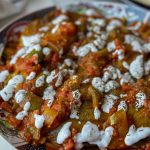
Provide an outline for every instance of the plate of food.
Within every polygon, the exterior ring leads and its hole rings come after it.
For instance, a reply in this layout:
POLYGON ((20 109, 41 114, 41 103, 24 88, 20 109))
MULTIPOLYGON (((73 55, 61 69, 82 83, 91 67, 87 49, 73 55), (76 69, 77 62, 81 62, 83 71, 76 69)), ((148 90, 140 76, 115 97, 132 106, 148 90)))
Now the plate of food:
POLYGON ((148 23, 149 17, 149 12, 145 10, 139 10, 123 4, 108 2, 100 2, 99 1, 68 5, 64 5, 60 8, 51 7, 43 9, 15 20, 0 31, 0 50, 1 54, 0 69, 0 135, 10 143, 14 147, 20 150, 71 150, 90 149, 88 150, 104 149, 113 150, 117 149, 124 150, 150 150, 150 83, 150 27, 148 23))

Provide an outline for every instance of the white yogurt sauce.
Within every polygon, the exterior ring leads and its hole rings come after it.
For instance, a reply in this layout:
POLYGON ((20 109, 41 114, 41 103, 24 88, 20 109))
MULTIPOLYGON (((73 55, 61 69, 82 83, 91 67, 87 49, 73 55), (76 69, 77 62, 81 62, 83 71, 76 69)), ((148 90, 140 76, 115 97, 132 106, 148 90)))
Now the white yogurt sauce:
POLYGON ((35 78, 36 74, 36 72, 30 72, 30 73, 26 78, 26 80, 31 80, 35 78))
POLYGON ((45 56, 48 56, 50 54, 51 50, 50 48, 46 47, 44 47, 42 51, 45 56))
POLYGON ((144 106, 144 103, 146 99, 146 94, 144 92, 140 92, 136 94, 136 98, 135 107, 137 110, 143 106, 144 106))
POLYGON ((22 56, 26 53, 27 49, 28 48, 21 48, 21 49, 17 51, 17 53, 13 56, 12 57, 10 61, 10 64, 15 64, 17 62, 18 58, 22 56))
POLYGON ((60 26, 60 24, 56 24, 54 27, 53 29, 52 27, 51 33, 54 34, 56 33, 60 26))
POLYGON ((118 111, 121 110, 127 111, 127 107, 128 109, 126 102, 124 101, 120 101, 120 104, 119 104, 117 109, 118 111))
POLYGON ((81 94, 79 91, 80 90, 76 90, 72 92, 73 98, 76 100, 80 100, 81 94))
POLYGON ((22 89, 22 90, 17 91, 17 94, 16 92, 15 97, 16 103, 20 103, 25 99, 27 91, 22 89))
POLYGON ((80 99, 81 95, 80 91, 78 89, 74 91, 72 91, 72 95, 74 99, 73 104, 72 102, 71 109, 70 118, 79 119, 78 112, 81 105, 82 104, 80 99))
POLYGON ((125 61, 124 60, 122 64, 125 69, 129 70, 129 66, 130 67, 128 63, 125 61))
POLYGON ((45 75, 40 75, 42 76, 38 77, 35 83, 36 88, 37 87, 40 87, 44 85, 45 81, 45 75))
POLYGON ((86 79, 81 82, 85 84, 90 82, 90 79, 86 78, 88 79, 86 79))
POLYGON ((132 77, 129 72, 127 72, 123 74, 121 78, 120 83, 122 86, 124 83, 128 83, 126 84, 130 83, 130 84, 134 83, 134 81, 132 77))
POLYGON ((104 83, 100 77, 96 77, 92 79, 92 86, 100 92, 104 92, 105 88, 105 84, 104 83))
POLYGON ((8 85, 11 85, 15 87, 20 83, 24 83, 23 82, 24 79, 22 75, 17 75, 15 76, 8 81, 8 85))
MULTIPOLYGON (((97 36, 97 37, 93 42, 93 43, 97 48, 98 50, 102 49, 105 45, 106 44, 107 34, 105 35, 102 34, 101 36, 97 36)), ((92 50, 90 51, 95 52, 97 51, 92 51, 92 50)))
POLYGON ((30 46, 34 44, 38 44, 40 41, 41 35, 37 34, 29 36, 22 36, 22 41, 24 46, 30 46))
POLYGON ((54 100, 54 99, 56 92, 53 88, 54 87, 50 86, 48 87, 44 90, 43 97, 44 100, 48 100, 49 106, 51 106, 54 100))
POLYGON ((93 25, 97 25, 101 27, 104 27, 106 23, 104 19, 92 19, 91 22, 93 25))
POLYGON ((54 25, 59 24, 64 21, 68 19, 68 17, 64 15, 61 15, 52 20, 52 22, 54 25))
POLYGON ((2 98, 4 101, 8 101, 13 95, 14 90, 18 84, 23 82, 23 80, 24 80, 22 75, 17 75, 15 76, 9 80, 7 85, 0 91, 0 94, 2 98))
POLYGON ((124 140, 126 145, 130 146, 136 143, 141 140, 146 138, 150 136, 150 128, 148 127, 140 127, 136 129, 134 125, 131 125, 127 134, 125 138, 125 140, 124 140))
POLYGON ((110 41, 107 45, 107 48, 108 52, 113 52, 111 51, 115 50, 116 46, 115 47, 115 42, 113 40, 111 43, 110 41))
POLYGON ((57 79, 55 85, 57 87, 61 86, 63 80, 63 76, 61 70, 57 75, 57 79))
POLYGON ((44 26, 38 29, 40 30, 38 31, 42 32, 46 32, 50 29, 49 28, 48 26, 44 26))
POLYGON ((19 112, 16 116, 16 119, 20 120, 24 120, 22 119, 27 115, 31 105, 30 102, 26 102, 26 103, 23 108, 23 111, 19 112))
POLYGON ((110 22, 109 23, 106 28, 106 29, 108 32, 118 27, 122 26, 122 23, 118 20, 113 20, 110 22))
POLYGON ((110 91, 115 89, 119 87, 119 85, 115 80, 112 80, 108 81, 105 85, 105 93, 111 92, 110 91))
POLYGON ((28 111, 29 110, 31 105, 30 102, 26 102, 26 104, 25 104, 23 109, 25 110, 23 111, 28 111))
POLYGON ((118 97, 112 94, 108 94, 110 95, 105 95, 105 98, 101 108, 102 108, 103 112, 109 113, 110 110, 113 106, 117 99, 120 99, 118 97))
POLYGON ((18 113, 16 117, 16 119, 20 120, 24 120, 22 119, 27 115, 27 111, 22 111, 18 113))
POLYGON ((26 50, 25 55, 21 56, 24 57, 28 54, 34 50, 37 51, 41 51, 42 48, 41 47, 39 44, 34 44, 36 45, 33 45, 26 47, 26 50))
POLYGON ((45 119, 43 115, 40 115, 34 114, 35 122, 35 127, 39 129, 43 127, 43 126, 45 119))
POLYGON ((14 90, 14 86, 11 85, 7 85, 0 91, 0 95, 4 101, 8 101, 13 95, 14 90))
POLYGON ((57 76, 56 71, 54 70, 52 71, 51 71, 49 76, 47 76, 46 81, 47 83, 51 83, 53 79, 55 79, 57 76))
POLYGON ((80 47, 77 51, 76 54, 77 52, 77 56, 83 57, 89 53, 90 52, 97 52, 98 51, 96 47, 93 43, 89 43, 85 45, 80 47))
POLYGON ((128 34, 126 35, 125 36, 125 43, 127 43, 131 45, 132 46, 132 50, 136 52, 143 53, 150 53, 150 43, 145 43, 142 39, 138 37, 133 35, 128 34))
POLYGON ((5 71, 1 71, 0 74, 0 83, 4 82, 7 77, 8 77, 9 73, 9 71, 7 70, 3 70, 5 71))
POLYGON ((98 146, 100 148, 98 149, 103 149, 107 147, 108 147, 109 144, 111 140, 113 133, 113 129, 114 131, 113 127, 110 126, 105 129, 105 131, 99 131, 98 126, 94 124, 89 121, 88 121, 83 127, 81 131, 81 132, 76 135, 75 143, 76 145, 76 149, 82 149, 83 145, 84 142, 88 142, 90 144, 94 144, 98 146))
POLYGON ((140 55, 136 57, 135 60, 134 60, 131 62, 129 70, 131 74, 134 78, 138 79, 142 78, 142 77, 144 74, 144 64, 143 55, 140 55))
POLYGON ((150 51, 150 42, 148 43, 143 44, 143 48, 145 53, 149 53, 150 51))
POLYGON ((84 13, 88 16, 96 15, 96 13, 95 9, 89 8, 85 10, 87 11, 84 13))
POLYGON ((150 60, 149 60, 144 63, 144 67, 145 75, 148 75, 150 71, 150 60))
POLYGON ((134 41, 132 41, 131 44, 133 51, 138 52, 140 52, 140 54, 143 50, 142 44, 138 41, 136 40, 134 41))
POLYGON ((115 56, 116 54, 119 61, 120 60, 124 59, 125 54, 124 56, 124 50, 122 49, 117 49, 111 54, 115 56))
POLYGON ((57 140, 56 140, 58 144, 63 144, 63 143, 67 138, 71 136, 71 133, 70 128, 72 124, 72 122, 67 122, 67 124, 66 122, 60 130, 57 136, 57 140))
POLYGON ((100 119, 101 112, 100 111, 98 108, 95 108, 94 111, 94 117, 96 120, 100 119))
POLYGON ((70 67, 74 64, 73 63, 72 59, 68 58, 67 57, 64 61, 65 64, 69 67, 70 67))
POLYGON ((118 69, 112 66, 108 66, 108 67, 104 69, 104 74, 102 78, 103 81, 106 82, 110 79, 116 80, 118 76, 119 78, 120 76, 120 74, 118 74, 118 69))

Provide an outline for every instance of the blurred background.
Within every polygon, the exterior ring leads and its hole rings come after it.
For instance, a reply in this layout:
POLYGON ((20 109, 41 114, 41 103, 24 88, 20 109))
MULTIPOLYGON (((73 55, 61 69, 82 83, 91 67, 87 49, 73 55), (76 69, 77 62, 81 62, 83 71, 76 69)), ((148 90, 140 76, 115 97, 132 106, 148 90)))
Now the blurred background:
MULTIPOLYGON (((58 6, 64 3, 74 3, 78 2, 93 1, 91 0, 0 0, 0 28, 2 27, 13 20, 18 17, 29 13, 40 9, 54 5, 58 5, 58 6)), ((103 1, 122 2, 127 3, 129 5, 133 5, 133 7, 139 7, 141 9, 146 9, 150 10, 150 0, 103 0, 103 1), (134 2, 136 1, 136 3, 134 2)))
POLYGON ((53 0, 0 0, 0 28, 5 25, 12 20, 22 15, 24 15, 37 10, 40 9, 50 6, 52 6, 54 4, 53 0))

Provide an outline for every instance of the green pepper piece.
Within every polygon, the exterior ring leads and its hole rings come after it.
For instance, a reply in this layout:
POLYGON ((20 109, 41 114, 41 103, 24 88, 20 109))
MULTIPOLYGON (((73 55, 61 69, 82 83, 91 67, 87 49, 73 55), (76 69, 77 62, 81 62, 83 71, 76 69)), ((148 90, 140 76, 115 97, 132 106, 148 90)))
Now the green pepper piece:
POLYGON ((116 126, 118 130, 119 135, 121 136, 125 136, 128 130, 128 126, 126 112, 123 110, 121 110, 116 112, 111 116, 110 117, 110 124, 116 126))
POLYGON ((76 13, 81 14, 85 14, 85 13, 87 9, 82 7, 80 9, 79 7, 76 11, 76 13))
POLYGON ((34 55, 37 54, 38 56, 39 62, 41 62, 43 58, 43 54, 42 51, 37 51, 34 49, 25 57, 28 59, 34 55))
POLYGON ((31 103, 30 110, 39 110, 41 108, 42 100, 41 98, 36 95, 32 93, 28 93, 27 95, 29 100, 30 98, 30 105, 31 103))
POLYGON ((132 123, 134 123, 136 127, 145 126, 146 127, 150 127, 150 121, 149 117, 150 119, 149 110, 146 108, 142 108, 137 111, 135 108, 131 107, 130 107, 128 112, 129 116, 133 119, 134 122, 132 123))
POLYGON ((45 123, 48 127, 49 128, 50 128, 52 124, 53 124, 56 119, 58 115, 58 112, 55 110, 47 108, 47 109, 44 110, 43 114, 45 118, 45 123))
POLYGON ((110 149, 124 148, 125 146, 124 142, 124 138, 126 135, 128 131, 128 126, 126 112, 122 110, 115 112, 112 116, 111 115, 109 119, 110 125, 112 125, 114 128, 116 134, 118 134, 114 137, 113 137, 109 146, 110 149))

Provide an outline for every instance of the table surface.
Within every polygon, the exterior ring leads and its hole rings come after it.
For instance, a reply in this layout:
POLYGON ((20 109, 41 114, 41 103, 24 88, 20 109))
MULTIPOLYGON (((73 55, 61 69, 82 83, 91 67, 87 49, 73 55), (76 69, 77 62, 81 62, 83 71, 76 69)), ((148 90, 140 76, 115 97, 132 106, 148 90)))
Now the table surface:
POLYGON ((22 15, 24 15, 37 10, 45 7, 51 6, 55 3, 52 2, 55 0, 28 0, 28 1, 25 7, 21 13, 14 15, 11 16, 4 19, 0 20, 0 28, 10 22, 14 19, 22 15))

